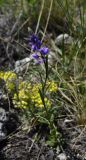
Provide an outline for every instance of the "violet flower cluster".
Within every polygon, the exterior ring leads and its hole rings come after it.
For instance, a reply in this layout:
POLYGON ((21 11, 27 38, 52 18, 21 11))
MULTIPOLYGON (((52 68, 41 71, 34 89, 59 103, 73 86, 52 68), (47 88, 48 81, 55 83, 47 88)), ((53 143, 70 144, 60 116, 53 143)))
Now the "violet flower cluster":
POLYGON ((46 60, 46 56, 48 55, 49 51, 49 50, 45 45, 44 47, 41 41, 40 41, 38 37, 34 34, 29 38, 29 44, 31 48, 32 53, 33 52, 32 56, 34 60, 35 58, 36 63, 40 64, 41 63, 45 62, 46 60))

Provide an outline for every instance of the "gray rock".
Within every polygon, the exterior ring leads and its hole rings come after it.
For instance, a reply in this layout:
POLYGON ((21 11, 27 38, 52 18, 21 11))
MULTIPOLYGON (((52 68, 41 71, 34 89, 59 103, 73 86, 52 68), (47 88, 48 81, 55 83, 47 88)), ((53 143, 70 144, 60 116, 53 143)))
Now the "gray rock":
POLYGON ((55 52, 51 51, 50 52, 48 56, 48 62, 49 66, 50 66, 56 63, 60 62, 58 55, 59 54, 55 54, 55 52))
POLYGON ((58 36, 57 37, 55 40, 55 43, 57 46, 63 44, 63 43, 66 44, 72 44, 73 42, 73 37, 72 37, 65 33, 66 34, 61 34, 58 36))
POLYGON ((27 57, 21 60, 19 60, 15 62, 15 72, 17 73, 21 72, 26 69, 27 69, 30 63, 31 59, 31 57, 27 57))
POLYGON ((54 156, 54 154, 53 150, 49 150, 46 157, 48 158, 46 159, 53 160, 54 156))
POLYGON ((67 160, 67 158, 65 154, 66 153, 62 153, 57 156, 58 160, 67 160))
POLYGON ((7 120, 6 111, 2 108, 0 108, 0 140, 4 139, 6 135, 5 134, 3 131, 3 125, 6 120, 7 120))
POLYGON ((60 152, 61 151, 59 146, 57 146, 56 150, 57 156, 60 152))
POLYGON ((4 122, 5 121, 7 120, 6 115, 6 111, 2 108, 0 108, 0 121, 4 122))

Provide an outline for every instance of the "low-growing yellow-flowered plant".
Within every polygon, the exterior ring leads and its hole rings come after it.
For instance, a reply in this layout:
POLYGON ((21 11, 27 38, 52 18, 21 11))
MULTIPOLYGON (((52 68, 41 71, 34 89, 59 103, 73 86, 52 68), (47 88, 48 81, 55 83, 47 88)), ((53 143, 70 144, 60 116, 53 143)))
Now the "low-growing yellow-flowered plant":
MULTIPOLYGON (((14 92, 13 101, 14 106, 22 109, 28 108, 31 105, 33 105, 38 108, 42 108, 44 107, 39 91, 39 89, 42 89, 42 84, 40 83, 36 83, 32 84, 27 81, 18 81, 19 83, 17 87, 18 93, 14 92)), ((4 80, 5 82, 5 84, 9 92, 13 92, 16 84, 17 76, 14 72, 10 71, 6 72, 0 72, 0 78, 4 80)), ((52 93, 52 92, 56 92, 57 90, 57 84, 53 81, 48 81, 46 85, 47 90, 47 94, 45 98, 44 99, 46 106, 46 107, 50 107, 51 105, 50 98, 49 100, 48 95, 52 93)))
POLYGON ((11 71, 3 72, 1 70, 0 74, 0 78, 5 81, 5 84, 8 91, 11 92, 14 90, 16 81, 17 79, 17 77, 15 73, 11 71))
MULTIPOLYGON (((24 107, 24 109, 28 107, 30 106, 28 105, 32 105, 31 104, 38 108, 42 108, 44 107, 39 91, 39 89, 43 88, 41 87, 43 86, 39 83, 36 84, 36 83, 32 85, 31 83, 25 82, 21 82, 19 85, 19 91, 17 96, 16 92, 14 95, 13 102, 15 106, 23 109, 24 107)), ((52 92, 56 92, 57 88, 57 86, 55 82, 53 81, 50 82, 50 80, 47 84, 47 91, 48 95, 52 93, 52 92)), ((46 107, 50 107, 51 105, 51 103, 47 95, 46 96, 44 99, 46 106, 46 107)))

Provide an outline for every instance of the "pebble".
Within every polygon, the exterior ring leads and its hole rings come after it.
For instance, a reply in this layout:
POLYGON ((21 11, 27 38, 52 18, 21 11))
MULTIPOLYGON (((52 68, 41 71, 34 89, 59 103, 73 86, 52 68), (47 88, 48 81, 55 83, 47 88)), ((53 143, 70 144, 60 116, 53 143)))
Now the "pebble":
POLYGON ((67 160, 67 158, 65 154, 66 153, 62 153, 57 156, 58 160, 67 160))
POLYGON ((46 157, 48 158, 46 159, 53 160, 54 156, 54 154, 53 150, 49 150, 46 157))
POLYGON ((2 108, 0 108, 0 141, 5 138, 6 135, 5 134, 3 131, 3 125, 4 123, 7 119, 5 110, 2 108))
POLYGON ((62 45, 64 41, 64 44, 72 44, 73 40, 73 38, 69 35, 65 33, 66 34, 60 34, 60 35, 56 37, 55 42, 56 45, 59 46, 57 45, 62 45))
POLYGON ((21 72, 27 68, 29 66, 31 59, 30 57, 27 57, 21 60, 19 60, 15 62, 15 72, 17 73, 21 72))

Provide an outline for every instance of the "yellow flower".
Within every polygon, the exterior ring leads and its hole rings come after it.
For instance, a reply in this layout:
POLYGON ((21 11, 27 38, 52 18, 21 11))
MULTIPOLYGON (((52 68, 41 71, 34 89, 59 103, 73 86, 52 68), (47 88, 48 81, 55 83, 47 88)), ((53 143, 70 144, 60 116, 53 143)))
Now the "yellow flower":
MULTIPOLYGON (((36 107, 43 108, 44 106, 39 92, 39 87, 41 90, 41 85, 39 83, 38 85, 34 84, 33 89, 32 87, 31 98, 32 102, 34 103, 36 107)), ((50 101, 46 98, 44 100, 47 107, 50 107, 51 105, 50 101)))
MULTIPOLYGON (((13 100, 13 104, 14 104, 16 108, 26 109, 27 108, 28 104, 25 98, 24 100, 25 96, 26 98, 25 94, 22 98, 22 96, 18 97, 20 95, 15 94, 14 95, 13 100)), ((23 94, 20 93, 21 96, 23 94)))
POLYGON ((47 98, 43 99, 45 100, 45 103, 47 107, 50 107, 51 105, 50 99, 49 101, 47 98))
POLYGON ((6 71, 8 72, 0 72, 0 78, 1 78, 5 81, 7 89, 9 90, 7 91, 13 91, 15 87, 15 82, 17 78, 17 77, 15 73, 11 71, 6 71))
POLYGON ((48 81, 47 84, 48 88, 48 92, 56 92, 57 90, 57 84, 53 81, 48 81))
POLYGON ((18 95, 19 99, 26 99, 27 101, 28 97, 28 94, 27 96, 24 89, 23 89, 21 90, 20 90, 18 95))
POLYGON ((16 74, 14 72, 8 71, 9 72, 4 72, 4 77, 2 78, 6 81, 7 80, 11 80, 11 81, 16 79, 16 74))
POLYGON ((1 71, 0 73, 0 77, 2 80, 4 76, 4 72, 1 71))
POLYGON ((26 103, 28 102, 22 101, 18 101, 16 104, 14 100, 14 104, 16 108, 25 109, 26 109, 28 104, 26 103))
MULTIPOLYGON (((39 91, 39 89, 42 89, 42 84, 40 83, 32 85, 30 85, 32 84, 25 81, 21 82, 20 81, 19 87, 18 98, 17 95, 14 95, 14 105, 15 105, 20 108, 24 109, 28 107, 29 107, 29 105, 33 103, 37 108, 42 108, 44 107, 39 91)), ((47 90, 50 95, 52 92, 56 92, 57 90, 57 84, 53 81, 48 81, 47 84, 47 90)), ((46 107, 51 107, 51 103, 49 99, 47 98, 49 97, 45 97, 44 99, 46 107)))

